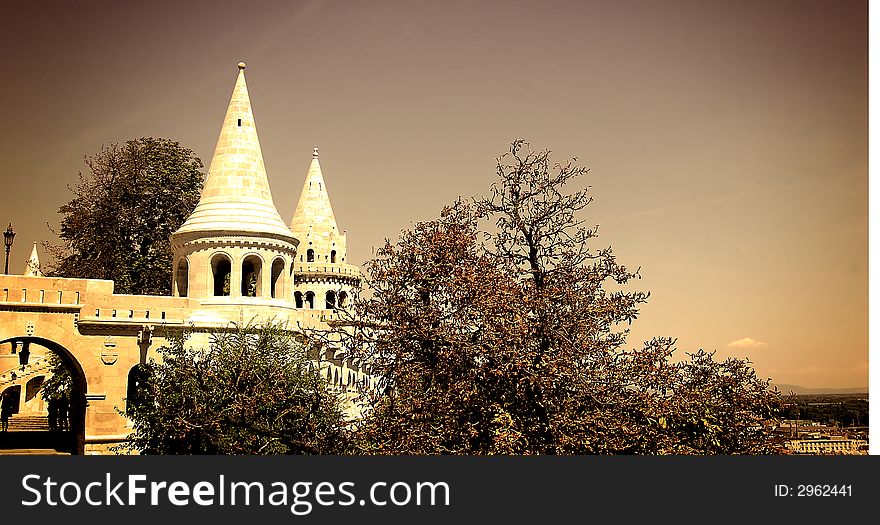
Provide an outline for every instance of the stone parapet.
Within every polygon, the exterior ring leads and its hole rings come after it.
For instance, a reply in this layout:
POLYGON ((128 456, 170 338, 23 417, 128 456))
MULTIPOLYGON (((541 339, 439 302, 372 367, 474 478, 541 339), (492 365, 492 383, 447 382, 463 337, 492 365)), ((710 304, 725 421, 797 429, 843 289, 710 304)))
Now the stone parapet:
POLYGON ((362 276, 359 267, 343 263, 298 263, 294 265, 294 278, 296 283, 307 282, 317 280, 324 280, 328 278, 345 280, 355 284, 359 282, 362 276))

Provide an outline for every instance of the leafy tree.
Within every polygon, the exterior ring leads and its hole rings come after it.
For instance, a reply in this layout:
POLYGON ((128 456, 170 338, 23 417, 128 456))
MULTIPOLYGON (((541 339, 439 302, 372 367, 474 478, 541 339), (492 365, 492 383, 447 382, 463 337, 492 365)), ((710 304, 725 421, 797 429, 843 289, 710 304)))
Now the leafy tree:
POLYGON ((364 392, 372 411, 362 424, 366 441, 373 452, 414 454, 705 453, 759 453, 773 450, 760 422, 778 409, 778 395, 742 360, 715 361, 712 354, 700 351, 681 363, 672 361, 675 340, 659 337, 632 351, 625 348, 628 327, 649 294, 625 288, 638 274, 617 262, 610 247, 592 248, 598 228, 585 228, 580 214, 592 201, 587 188, 566 194, 565 187, 588 172, 574 160, 564 164, 553 164, 547 151, 533 153, 523 141, 516 141, 496 165, 498 178, 487 197, 446 207, 439 219, 417 224, 394 244, 388 241, 365 266, 371 292, 353 305, 350 318, 336 331, 355 360, 364 360, 382 380, 378 392, 364 392))
POLYGON ((171 140, 159 138, 139 138, 125 143, 105 146, 98 154, 84 157, 90 173, 80 173, 78 186, 71 189, 75 197, 60 208, 61 219, 59 235, 63 245, 45 244, 53 259, 48 274, 65 277, 113 279, 116 293, 170 295, 172 265, 169 238, 193 210, 198 201, 203 182, 202 163, 192 151, 171 140))
POLYGON ((135 423, 130 446, 144 454, 322 454, 341 453, 349 449, 351 441, 339 403, 317 371, 316 363, 308 358, 306 347, 290 332, 278 325, 240 327, 213 335, 208 348, 191 348, 185 335, 172 337, 168 346, 161 348, 162 361, 147 363, 143 384, 144 391, 137 394, 134 402, 129 401, 126 414, 135 423))
POLYGON ((47 357, 50 364, 49 373, 46 380, 42 383, 40 391, 41 397, 47 402, 52 399, 58 400, 66 396, 70 398, 73 385, 73 377, 67 368, 58 356, 53 353, 49 353, 47 357))

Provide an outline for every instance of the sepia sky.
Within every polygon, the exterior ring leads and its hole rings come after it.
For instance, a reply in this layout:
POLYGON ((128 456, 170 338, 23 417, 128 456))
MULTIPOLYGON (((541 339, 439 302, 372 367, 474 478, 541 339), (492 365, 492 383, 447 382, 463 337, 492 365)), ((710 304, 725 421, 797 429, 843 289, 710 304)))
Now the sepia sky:
POLYGON ((290 222, 315 144, 340 228, 348 231, 349 260, 358 264, 370 257, 371 249, 415 221, 429 219, 456 196, 484 193, 494 178, 494 161, 515 137, 528 139, 535 149, 550 148, 559 162, 574 155, 587 166, 595 201, 586 214, 589 223, 601 225, 597 247, 611 244, 622 263, 642 269, 638 287, 653 293, 629 337, 632 347, 655 335, 677 336, 680 352, 702 348, 753 359, 759 374, 777 383, 830 388, 867 386, 867 183, 867 5, 863 2, 823 1, 448 1, 46 2, 11 1, 0 4, 2 64, 0 92, 0 223, 13 222, 17 233, 9 271, 21 273, 33 241, 53 240, 46 223, 58 224, 57 208, 68 200, 84 155, 98 151, 102 144, 144 136, 170 137, 193 149, 208 166, 241 59, 247 62, 248 85, 275 203, 284 220, 290 222))

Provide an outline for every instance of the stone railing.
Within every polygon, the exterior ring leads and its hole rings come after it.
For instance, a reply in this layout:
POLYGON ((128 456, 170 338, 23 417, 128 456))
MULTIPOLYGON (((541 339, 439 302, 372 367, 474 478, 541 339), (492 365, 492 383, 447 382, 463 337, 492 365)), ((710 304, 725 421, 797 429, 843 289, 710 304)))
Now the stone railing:
POLYGON ((294 265, 294 272, 307 275, 310 274, 321 274, 336 275, 359 278, 361 275, 359 268, 355 266, 346 264, 320 263, 313 262, 311 263, 298 263, 294 265))
POLYGON ((0 373, 0 392, 9 385, 38 374, 47 370, 51 367, 51 362, 48 357, 41 357, 32 360, 26 365, 12 368, 0 373))

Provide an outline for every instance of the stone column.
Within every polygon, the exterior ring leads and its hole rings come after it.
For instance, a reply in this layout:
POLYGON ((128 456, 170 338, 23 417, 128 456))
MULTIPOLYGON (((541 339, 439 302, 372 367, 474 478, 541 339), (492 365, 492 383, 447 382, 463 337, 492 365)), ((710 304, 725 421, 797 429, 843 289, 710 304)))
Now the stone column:
POLYGON ((230 280, 230 297, 241 297, 242 262, 243 262, 242 257, 230 254, 232 256, 230 280))
POLYGON ((18 413, 22 415, 26 414, 27 410, 25 402, 26 398, 26 389, 27 379, 23 377, 18 381, 20 381, 19 400, 18 413))
MULTIPOLYGON (((272 264, 273 260, 271 258, 266 262, 262 263, 262 266, 260 274, 261 286, 261 292, 259 295, 266 298, 271 298, 271 282, 272 264)), ((276 297, 278 297, 278 289, 276 286, 276 297)))

